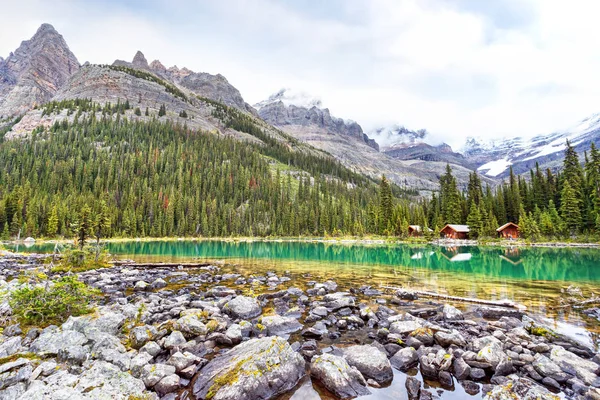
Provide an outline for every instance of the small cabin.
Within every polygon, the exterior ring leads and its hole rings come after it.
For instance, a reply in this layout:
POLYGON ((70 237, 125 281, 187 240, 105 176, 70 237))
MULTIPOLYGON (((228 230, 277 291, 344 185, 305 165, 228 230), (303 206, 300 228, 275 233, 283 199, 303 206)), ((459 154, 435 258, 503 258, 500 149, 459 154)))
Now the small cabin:
POLYGON ((519 236, 519 229, 518 225, 512 222, 508 222, 502 226, 497 229, 498 235, 499 237, 507 239, 511 239, 518 238, 519 236))
MULTIPOLYGON (((421 236, 423 233, 422 227, 419 225, 409 225, 408 230, 408 234, 410 237, 414 237, 421 236)), ((426 228, 427 232, 431 232, 433 231, 429 228, 426 228)))
POLYGON ((470 229, 468 225, 447 224, 440 232, 442 238, 451 239, 468 239, 470 229))

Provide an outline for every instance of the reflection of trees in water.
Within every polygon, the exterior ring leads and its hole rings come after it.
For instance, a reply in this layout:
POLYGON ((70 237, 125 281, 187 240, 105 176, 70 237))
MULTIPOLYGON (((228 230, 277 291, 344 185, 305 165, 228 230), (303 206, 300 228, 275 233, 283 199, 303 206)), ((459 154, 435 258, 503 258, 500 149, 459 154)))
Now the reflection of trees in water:
POLYGON ((157 242, 132 242, 110 243, 109 251, 122 254, 157 256, 175 258, 248 258, 282 260, 316 261, 369 266, 397 266, 408 269, 419 268, 450 273, 477 274, 495 278, 508 278, 533 280, 600 281, 600 270, 594 266, 600 258, 600 253, 597 249, 513 248, 462 247, 454 248, 442 248, 430 246, 392 245, 367 246, 363 245, 345 245, 324 243, 280 242, 234 242, 212 241, 193 242, 177 241, 161 241, 157 242), (471 259, 467 260, 461 254, 471 253, 471 259), (456 262, 450 262, 453 257, 456 262))

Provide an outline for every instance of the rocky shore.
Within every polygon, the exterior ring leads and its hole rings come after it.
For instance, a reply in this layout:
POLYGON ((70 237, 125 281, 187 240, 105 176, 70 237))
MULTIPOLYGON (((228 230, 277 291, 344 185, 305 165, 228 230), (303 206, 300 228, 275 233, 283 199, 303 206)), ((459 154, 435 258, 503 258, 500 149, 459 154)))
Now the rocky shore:
MULTIPOLYGON (((194 268, 118 266, 78 273, 80 279, 105 294, 92 314, 70 318, 60 326, 20 327, 11 316, 7 295, 24 284, 16 278, 25 271, 40 268, 44 256, 7 254, 0 258, 0 321, 4 327, 0 336, 0 399, 218 399, 346 399, 368 395, 403 380, 401 392, 410 399, 444 398, 444 392, 459 389, 477 399, 600 399, 600 356, 590 346, 554 332, 517 309, 475 305, 471 306, 444 304, 421 299, 410 291, 387 292, 358 283, 353 287, 339 287, 335 280, 312 281, 310 276, 272 273, 244 275, 222 264, 194 268)), ((48 273, 50 280, 65 273, 48 273)))

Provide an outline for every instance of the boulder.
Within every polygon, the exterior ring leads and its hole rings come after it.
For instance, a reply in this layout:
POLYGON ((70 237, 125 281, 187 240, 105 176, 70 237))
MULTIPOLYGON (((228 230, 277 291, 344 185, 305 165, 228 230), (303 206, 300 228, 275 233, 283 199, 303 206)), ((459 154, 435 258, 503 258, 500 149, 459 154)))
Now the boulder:
POLYGON ((65 349, 73 346, 84 345, 88 340, 84 334, 80 332, 72 330, 54 331, 49 330, 41 334, 30 346, 30 352, 35 353, 41 356, 56 356, 61 349, 65 349))
MULTIPOLYGON (((122 372, 119 368, 107 362, 101 361, 96 361, 89 370, 86 370, 78 379, 75 388, 79 393, 85 393, 87 399, 119 399, 124 400, 138 396, 144 395, 145 384, 140 380, 127 373, 122 372)), ((34 397, 24 397, 27 398, 36 398, 34 397)))
POLYGON ((443 347, 448 347, 451 345, 455 345, 461 347, 465 347, 467 343, 464 337, 456 330, 452 330, 451 332, 447 332, 439 331, 434 334, 434 337, 438 344, 443 347))
POLYGON ((404 321, 395 321, 390 325, 389 332, 393 334, 404 335, 409 334, 418 329, 422 328, 423 326, 420 320, 406 320, 404 321))
POLYGON ((511 379, 504 385, 495 386, 491 391, 485 395, 484 400, 507 400, 511 399, 530 400, 560 400, 559 396, 555 395, 542 386, 541 386, 526 378, 520 378, 516 376, 511 376, 511 379))
POLYGON ((335 292, 337 293, 328 294, 324 296, 323 300, 325 303, 325 307, 331 311, 335 311, 342 308, 349 307, 355 307, 355 298, 347 292, 335 292))
POLYGON ((297 319, 289 317, 284 317, 277 315, 272 316, 266 316, 262 318, 261 324, 265 326, 268 335, 273 336, 277 335, 279 336, 288 335, 295 332, 302 330, 302 324, 299 323, 297 319))
POLYGON ((207 334, 208 330, 205 324, 200 321, 195 315, 191 314, 187 314, 178 319, 173 325, 174 329, 179 331, 183 333, 186 337, 190 338, 198 336, 202 336, 207 334))
POLYGON ((444 320, 459 320, 463 319, 463 313, 455 307, 447 304, 445 304, 442 311, 444 320))
POLYGON ((285 339, 278 337, 267 337, 265 338, 248 340, 211 360, 196 376, 193 386, 193 395, 197 398, 211 398, 217 400, 232 400, 271 399, 294 388, 298 382, 305 374, 305 362, 301 355, 293 350, 285 339))
POLYGON ((419 399, 419 397, 421 390, 421 383, 417 378, 410 376, 408 376, 406 380, 405 385, 407 391, 408 397, 409 400, 415 400, 419 399))
POLYGON ((594 361, 584 359, 573 353, 559 346, 552 346, 550 353, 550 359, 561 368, 562 371, 571 375, 574 375, 586 384, 595 387, 600 387, 600 378, 596 373, 599 367, 594 361))
POLYGON ((367 345, 356 345, 344 349, 343 356, 349 365, 357 368, 366 379, 372 379, 379 384, 386 384, 392 381, 393 377, 393 373, 391 365, 385 353, 373 346, 367 345))
POLYGON ((147 388, 152 388, 161 380, 165 377, 176 373, 176 369, 174 366, 165 364, 158 363, 156 364, 149 364, 143 367, 141 371, 140 377, 147 388))
POLYGON ((401 371, 405 371, 413 367, 418 361, 418 357, 417 352, 413 347, 408 347, 399 350, 391 357, 390 362, 393 367, 401 371))
POLYGON ((360 396, 367 395, 371 393, 367 387, 367 383, 361 373, 356 368, 349 365, 344 358, 330 354, 324 354, 319 356, 314 356, 311 361, 311 376, 322 383, 321 384, 336 396, 341 399, 349 399, 360 396))
POLYGON ((144 346, 147 342, 151 341, 157 333, 156 329, 152 326, 147 325, 143 326, 134 327, 131 331, 129 336, 130 340, 130 345, 135 349, 139 349, 144 346))
POLYGON ((233 318, 248 320, 257 317, 262 313, 262 309, 257 300, 253 298, 244 296, 237 296, 231 300, 226 303, 224 307, 225 312, 233 318))

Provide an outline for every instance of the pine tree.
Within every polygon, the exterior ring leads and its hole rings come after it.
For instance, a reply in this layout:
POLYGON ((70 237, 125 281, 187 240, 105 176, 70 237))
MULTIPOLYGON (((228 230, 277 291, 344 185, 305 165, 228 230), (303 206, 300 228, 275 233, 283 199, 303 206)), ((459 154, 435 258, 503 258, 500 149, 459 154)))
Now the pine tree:
POLYGON ((563 184, 563 189, 561 193, 561 205, 560 209, 562 218, 565 225, 565 228, 571 236, 575 235, 579 229, 581 224, 581 220, 580 201, 575 191, 571 186, 569 180, 565 180, 563 184))
POLYGON ((81 209, 77 221, 73 225, 73 230, 75 234, 80 250, 82 250, 88 237, 90 236, 92 228, 91 210, 88 205, 84 205, 81 209))
POLYGON ((150 108, 146 107, 145 114, 145 116, 149 116, 149 109, 150 108))
POLYGON ((141 116, 141 111, 139 107, 136 107, 134 111, 134 114, 137 116, 141 116))
POLYGON ((474 202, 472 202, 469 214, 467 220, 467 224, 470 230, 468 235, 473 238, 477 238, 481 235, 483 231, 481 215, 479 208, 474 202))
POLYGON ((161 117, 166 115, 166 108, 164 104, 162 105, 161 105, 159 109, 158 116, 161 117))
POLYGON ((100 239, 107 236, 111 226, 111 222, 108 208, 106 202, 102 201, 100 205, 100 209, 94 217, 92 222, 93 226, 92 227, 94 236, 96 239, 96 252, 95 259, 97 263, 100 253, 100 239))
POLYGON ((380 225, 379 229, 382 234, 391 229, 392 225, 393 207, 393 198, 391 188, 387 178, 383 175, 380 183, 379 194, 380 198, 379 211, 379 221, 380 225))
POLYGON ((452 171, 448 163, 446 167, 446 172, 440 179, 440 183, 441 191, 440 195, 441 205, 441 213, 445 224, 446 223, 452 223, 456 224, 462 222, 462 206, 459 192, 458 192, 456 180, 452 174, 452 171))
POLYGON ((187 118, 188 116, 185 110, 183 110, 179 113, 179 117, 183 118, 187 118))
POLYGON ((47 231, 48 236, 53 237, 57 234, 58 230, 58 223, 59 223, 57 206, 55 205, 51 208, 51 212, 48 218, 48 222, 47 231))

